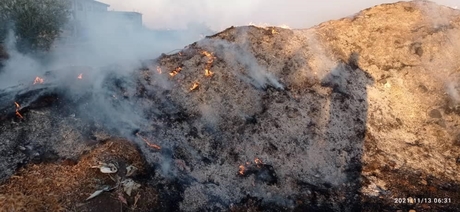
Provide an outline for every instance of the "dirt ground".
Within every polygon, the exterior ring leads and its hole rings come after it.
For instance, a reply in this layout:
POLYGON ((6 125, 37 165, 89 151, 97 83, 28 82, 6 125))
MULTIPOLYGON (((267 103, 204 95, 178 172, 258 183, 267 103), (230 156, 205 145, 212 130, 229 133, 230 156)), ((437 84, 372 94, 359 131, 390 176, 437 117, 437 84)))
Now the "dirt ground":
POLYGON ((66 160, 27 165, 22 168, 4 184, 0 186, 0 211, 146 211, 157 206, 157 191, 147 185, 148 172, 145 168, 145 163, 135 146, 126 140, 118 139, 111 139, 95 146, 93 150, 85 154, 77 161, 66 160), (117 182, 126 179, 126 167, 131 165, 139 169, 129 177, 142 186, 138 189, 131 192, 130 196, 126 194, 117 182), (111 163, 117 164, 118 172, 113 174, 101 173, 98 168, 93 168, 98 162, 111 163), (104 187, 109 185, 113 190, 105 192, 92 199, 85 201, 92 193, 104 187))

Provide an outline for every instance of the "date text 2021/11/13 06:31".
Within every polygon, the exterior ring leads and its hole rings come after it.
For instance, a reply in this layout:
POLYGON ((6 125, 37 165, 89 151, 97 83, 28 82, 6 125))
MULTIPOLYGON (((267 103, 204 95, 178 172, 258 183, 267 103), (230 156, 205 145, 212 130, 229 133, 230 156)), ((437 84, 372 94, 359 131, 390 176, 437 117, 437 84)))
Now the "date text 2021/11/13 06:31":
POLYGON ((394 198, 394 203, 397 204, 405 204, 424 203, 428 203, 443 204, 447 204, 452 203, 452 202, 451 198, 444 197, 442 198, 415 198, 409 197, 407 198, 394 198))

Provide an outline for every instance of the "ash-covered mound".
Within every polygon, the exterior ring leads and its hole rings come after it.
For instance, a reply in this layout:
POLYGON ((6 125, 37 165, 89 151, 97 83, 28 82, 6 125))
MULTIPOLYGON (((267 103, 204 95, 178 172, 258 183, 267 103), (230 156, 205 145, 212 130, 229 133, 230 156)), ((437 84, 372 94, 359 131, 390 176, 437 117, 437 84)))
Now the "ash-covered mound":
MULTIPOLYGON (((1 178, 9 177, 18 163, 24 163, 33 158, 23 146, 32 142, 45 152, 55 152, 59 158, 76 157, 87 148, 86 141, 107 139, 104 135, 125 137, 138 144, 144 158, 152 167, 149 185, 159 192, 159 210, 204 211, 228 210, 283 211, 328 210, 341 211, 414 209, 418 211, 453 210, 459 207, 460 187, 457 174, 460 168, 459 114, 460 98, 458 92, 460 65, 460 11, 423 1, 382 5, 365 10, 353 17, 327 22, 307 30, 290 30, 278 28, 233 27, 197 42, 172 55, 163 55, 139 71, 127 76, 112 76, 104 78, 104 92, 97 95, 88 90, 80 101, 71 101, 76 93, 52 92, 64 96, 44 107, 34 107, 26 111, 17 110, 12 102, 7 116, 1 125, 0 136, 9 142, 2 143, 1 166, 6 168, 1 178), (57 118, 60 124, 35 126, 41 119, 52 120, 57 118), (79 108, 77 115, 70 118, 62 113, 57 114, 52 111, 61 110, 72 115, 75 106, 79 108), (78 145, 64 154, 60 152, 68 145, 78 145), (110 116, 123 115, 119 120, 110 116), (25 117, 21 120, 15 112, 25 117), (98 110, 102 104, 106 110, 98 110)), ((18 97, 24 90, 10 94, 2 97, 18 97)), ((70 88, 59 84, 59 91, 70 88)), ((34 98, 34 102, 41 102, 42 98, 34 98)))

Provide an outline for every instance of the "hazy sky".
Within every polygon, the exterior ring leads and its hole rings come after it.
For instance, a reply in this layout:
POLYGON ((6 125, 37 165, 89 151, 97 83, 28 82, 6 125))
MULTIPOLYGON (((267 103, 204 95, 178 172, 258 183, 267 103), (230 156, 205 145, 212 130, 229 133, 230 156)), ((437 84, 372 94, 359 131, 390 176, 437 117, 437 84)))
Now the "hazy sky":
MULTIPOLYGON (((181 28, 185 28, 188 22, 203 22, 214 30, 221 30, 233 25, 237 26, 252 23, 257 24, 266 23, 272 25, 286 25, 292 28, 304 28, 312 26, 328 20, 341 18, 351 15, 363 9, 379 4, 393 2, 397 2, 393 0, 330 0, 326 1, 322 0, 98 0, 111 5, 109 9, 141 12, 143 16, 144 25, 150 28, 174 29, 181 28)), ((442 4, 453 7, 460 6, 460 0, 435 0, 438 4, 442 4)))

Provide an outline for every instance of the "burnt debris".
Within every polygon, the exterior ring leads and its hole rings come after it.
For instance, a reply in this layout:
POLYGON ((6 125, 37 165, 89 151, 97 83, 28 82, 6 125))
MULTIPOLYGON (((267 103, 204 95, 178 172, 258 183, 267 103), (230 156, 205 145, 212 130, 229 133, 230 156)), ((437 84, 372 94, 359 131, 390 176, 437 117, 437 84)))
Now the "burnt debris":
POLYGON ((278 182, 278 178, 276 173, 272 165, 265 164, 259 159, 255 159, 255 163, 249 163, 249 162, 243 165, 240 165, 239 168, 238 175, 242 177, 247 177, 251 175, 255 176, 256 181, 269 185, 273 185, 277 183, 278 182))

